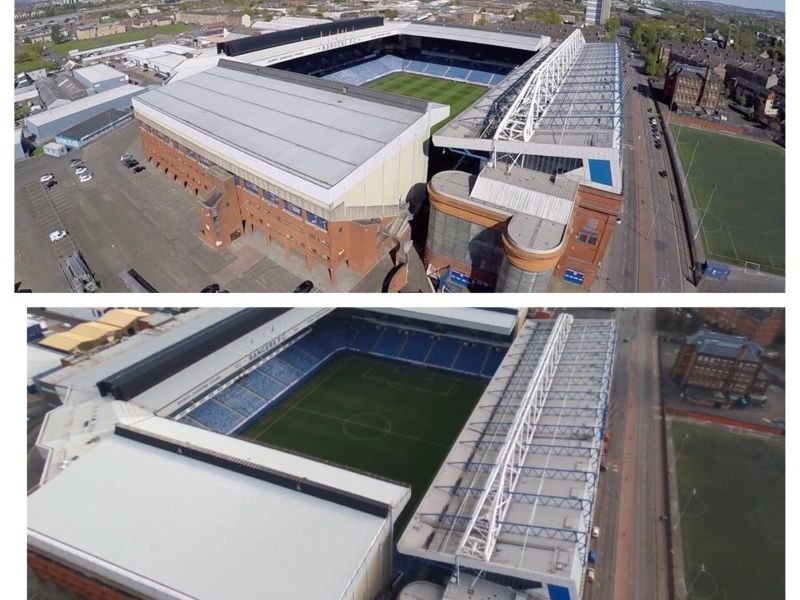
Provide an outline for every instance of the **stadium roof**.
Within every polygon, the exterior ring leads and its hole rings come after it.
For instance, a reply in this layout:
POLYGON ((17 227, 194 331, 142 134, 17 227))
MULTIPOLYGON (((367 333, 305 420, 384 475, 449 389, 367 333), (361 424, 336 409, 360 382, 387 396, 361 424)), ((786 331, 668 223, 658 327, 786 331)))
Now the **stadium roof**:
POLYGON ((511 335, 516 325, 516 314, 504 313, 478 308, 464 308, 452 307, 444 309, 436 308, 387 308, 368 309, 382 314, 395 315, 434 323, 451 325, 501 335, 511 335))
POLYGON ((436 146, 511 153, 580 158, 602 158, 610 156, 613 149, 617 154, 621 146, 622 110, 620 63, 618 46, 614 43, 588 43, 583 40, 580 30, 576 31, 556 49, 538 54, 516 69, 497 87, 439 130, 433 137, 436 146), (536 77, 543 77, 552 70, 559 83, 550 97, 536 96, 536 77), (522 137, 522 123, 529 120, 532 127, 522 137), (531 107, 534 102, 542 102, 541 106, 531 107), (519 123, 515 128, 515 117, 519 123))
POLYGON ((133 103, 137 115, 151 118, 190 140, 216 151, 227 160, 242 165, 249 171, 282 181, 331 207, 343 192, 360 178, 359 169, 376 166, 388 155, 397 151, 397 144, 444 117, 450 109, 436 104, 267 68, 252 67, 223 59, 218 66, 149 92, 137 98, 133 103), (435 110, 436 119, 426 115, 435 110))
POLYGON ((96 385, 98 381, 163 349, 242 310, 237 308, 199 308, 177 316, 172 320, 165 324, 163 329, 148 329, 128 338, 124 338, 120 343, 91 356, 82 362, 60 370, 42 379, 43 385, 55 389, 59 394, 64 404, 73 405, 97 398, 99 394, 96 385))
POLYGON ((161 382, 136 396, 134 400, 136 404, 162 416, 168 416, 176 413, 200 395, 207 392, 209 388, 253 363, 256 358, 266 358, 270 350, 334 309, 326 308, 292 308, 210 354, 193 363, 161 382))
POLYGON ((611 320, 574 320, 566 314, 553 321, 527 321, 454 444, 398 544, 399 552, 443 563, 521 579, 573 588, 570 597, 579 597, 586 562, 603 434, 603 416, 607 406, 615 347, 615 323, 611 320), (503 514, 493 502, 499 481, 510 500, 503 514), (490 523, 499 527, 499 537, 478 534, 492 529, 490 523), (533 425, 531 442, 521 434, 533 425))
POLYGON ((550 44, 550 37, 518 32, 509 33, 470 27, 457 27, 399 21, 388 21, 381 25, 348 31, 322 37, 317 36, 235 56, 232 60, 267 66, 302 56, 310 55, 325 51, 333 47, 346 46, 397 35, 411 35, 430 38, 463 41, 538 52, 550 44))
MULTIPOLYGON (((349 587, 354 574, 387 525, 387 519, 368 507, 380 507, 382 502, 304 480, 297 476, 266 468, 250 460, 258 445, 228 438, 230 455, 204 447, 205 439, 221 436, 170 422, 177 439, 158 438, 134 428, 108 438, 28 497, 28 545, 34 550, 70 563, 103 579, 113 581, 138 594, 154 599, 217 600, 232 598, 327 598, 338 600, 349 587)), ((410 494, 407 487, 385 483, 394 505, 404 504, 410 494)), ((348 472, 327 465, 344 477, 348 472)))

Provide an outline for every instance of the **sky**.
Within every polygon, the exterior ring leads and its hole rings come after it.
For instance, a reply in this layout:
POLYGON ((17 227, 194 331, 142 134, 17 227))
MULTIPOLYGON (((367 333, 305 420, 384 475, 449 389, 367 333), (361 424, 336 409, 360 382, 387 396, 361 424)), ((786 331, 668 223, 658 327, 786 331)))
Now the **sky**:
POLYGON ((785 11, 785 0, 713 0, 715 1, 730 5, 751 8, 757 8, 770 10, 785 11))

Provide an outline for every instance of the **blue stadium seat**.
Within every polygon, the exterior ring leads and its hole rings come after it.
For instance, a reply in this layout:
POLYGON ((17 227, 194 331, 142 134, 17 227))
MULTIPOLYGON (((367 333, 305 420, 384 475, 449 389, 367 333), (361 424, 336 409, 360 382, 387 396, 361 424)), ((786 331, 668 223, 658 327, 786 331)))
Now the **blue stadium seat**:
POLYGON ((433 63, 429 63, 428 67, 424 73, 434 76, 443 76, 447 71, 449 67, 448 65, 437 64, 433 63))
POLYGON ((314 368, 318 361, 306 354, 291 346, 279 354, 280 359, 297 368, 301 372, 307 372, 314 368))
POLYGON ((478 84, 484 85, 488 85, 492 77, 492 73, 478 70, 472 70, 466 80, 478 84))
POLYGON ((296 343, 294 347, 311 357, 318 363, 328 357, 335 348, 331 348, 323 345, 316 339, 316 335, 312 333, 301 340, 300 342, 296 343))
POLYGON ((431 348, 433 341, 431 335, 412 331, 409 335, 407 340, 400 354, 400 357, 416 362, 424 362, 431 348))
POLYGON ((370 352, 375 345, 379 334, 381 333, 381 329, 371 324, 366 324, 360 329, 351 342, 350 347, 353 349, 365 352, 370 352))
POLYGON ((460 67, 451 67, 445 74, 444 76, 453 79, 457 79, 462 80, 466 79, 468 74, 468 70, 464 68, 460 67))
POLYGON ((214 399, 227 407, 232 409, 246 417, 249 417, 263 407, 266 403, 265 399, 253 393, 241 385, 235 383, 217 395, 214 399))
POLYGON ((452 367, 459 349, 460 351, 461 343, 453 338, 442 337, 437 340, 427 359, 428 364, 448 368, 452 367))
POLYGON ((251 391, 268 401, 273 399, 285 390, 287 386, 268 376, 256 369, 238 382, 251 391))
POLYGON ((384 331, 377 344, 374 348, 374 352, 389 357, 397 357, 403 345, 408 338, 407 334, 400 330, 388 326, 384 331))
POLYGON ((289 385, 299 378, 300 374, 298 370, 278 358, 274 358, 261 365, 256 369, 263 372, 279 382, 284 384, 289 385))
POLYGON ((227 433, 234 430, 240 423, 244 421, 244 417, 235 413, 231 410, 213 400, 208 400, 193 410, 189 415, 193 419, 212 430, 222 433, 227 433))
POLYGON ((494 347, 490 349, 486 360, 481 371, 482 376, 492 377, 501 363, 508 349, 506 348, 498 348, 494 347))
POLYGON ((454 366, 455 369, 464 372, 479 375, 487 355, 488 347, 483 344, 466 343, 462 347, 456 359, 454 366))
POLYGON ((491 80, 490 78, 489 84, 493 86, 498 84, 504 80, 506 76, 505 74, 494 74, 496 75, 492 75, 491 80))

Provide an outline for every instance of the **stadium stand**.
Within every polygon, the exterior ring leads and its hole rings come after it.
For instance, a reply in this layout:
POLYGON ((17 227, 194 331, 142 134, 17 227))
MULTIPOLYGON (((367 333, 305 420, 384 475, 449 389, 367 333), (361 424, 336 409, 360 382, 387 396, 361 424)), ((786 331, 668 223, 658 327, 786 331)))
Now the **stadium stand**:
POLYGON ((468 340, 442 331, 430 332, 420 331, 412 327, 396 326, 371 320, 352 318, 347 320, 327 319, 317 323, 293 343, 279 350, 254 369, 194 408, 179 421, 200 426, 222 433, 231 433, 243 429, 247 424, 275 406, 294 385, 312 375, 332 357, 343 352, 358 352, 484 378, 492 377, 508 349, 474 339, 468 340))
MULTIPOLYGON (((352 56, 343 68, 340 63, 336 69, 323 75, 322 78, 353 85, 362 85, 393 73, 406 72, 459 81, 464 81, 484 85, 494 85, 502 81, 510 69, 503 67, 483 64, 471 61, 420 55, 415 59, 404 59, 393 54, 373 55, 371 56, 352 56)), ((325 71, 322 65, 314 71, 325 71)))

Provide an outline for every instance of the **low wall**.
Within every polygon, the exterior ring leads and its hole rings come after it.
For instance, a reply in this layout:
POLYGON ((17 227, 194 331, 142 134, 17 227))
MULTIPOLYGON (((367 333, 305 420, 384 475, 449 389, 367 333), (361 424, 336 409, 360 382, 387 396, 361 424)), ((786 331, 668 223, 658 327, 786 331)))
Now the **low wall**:
POLYGON ((744 421, 728 417, 701 412, 671 407, 665 409, 667 414, 675 416, 685 417, 706 422, 731 426, 754 431, 776 435, 785 436, 785 430, 779 427, 763 424, 744 421))

